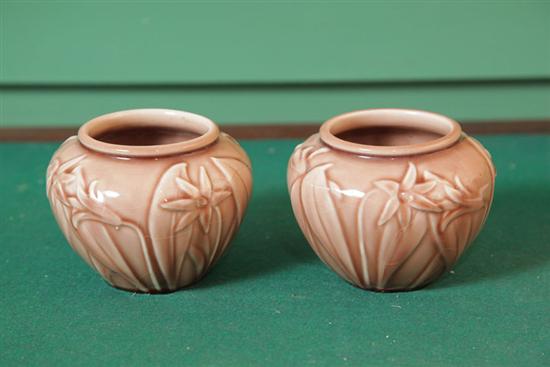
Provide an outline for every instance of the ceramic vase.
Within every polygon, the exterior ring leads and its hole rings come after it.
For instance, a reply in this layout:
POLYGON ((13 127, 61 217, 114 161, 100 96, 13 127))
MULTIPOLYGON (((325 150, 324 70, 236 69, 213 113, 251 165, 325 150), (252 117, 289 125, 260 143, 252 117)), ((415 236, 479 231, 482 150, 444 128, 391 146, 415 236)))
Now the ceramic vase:
POLYGON ((206 274, 224 252, 241 223, 252 189, 251 168, 249 158, 237 142, 225 133, 220 133, 217 125, 205 117, 182 111, 155 109, 144 109, 118 112, 98 117, 86 123, 79 130, 77 135, 66 140, 54 154, 47 171, 47 194, 53 213, 67 240, 74 250, 111 285, 128 291, 152 293, 171 292, 194 283, 206 274))
POLYGON ((288 170, 288 184, 293 210, 299 225, 310 245, 322 261, 347 281, 361 288, 380 291, 412 290, 427 285, 453 266, 481 229, 489 212, 494 190, 495 170, 489 154, 479 142, 463 133, 458 123, 444 116, 422 111, 390 109, 375 109, 348 113, 331 119, 322 125, 319 132, 297 146, 290 160, 288 170))

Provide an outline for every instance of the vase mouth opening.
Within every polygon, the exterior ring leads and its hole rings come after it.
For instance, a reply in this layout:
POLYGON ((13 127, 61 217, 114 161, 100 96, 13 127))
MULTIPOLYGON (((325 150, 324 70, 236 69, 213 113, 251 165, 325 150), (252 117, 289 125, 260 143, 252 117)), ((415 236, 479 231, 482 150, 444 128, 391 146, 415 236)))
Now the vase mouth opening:
POLYGON ((414 155, 432 152, 447 148, 459 140, 462 133, 460 125, 455 121, 445 116, 425 111, 401 109, 370 109, 351 112, 337 116, 325 122, 320 128, 320 138, 326 144, 336 149, 364 155, 392 157, 414 155))
POLYGON ((78 131, 78 139, 85 147, 98 152, 119 156, 134 157, 152 157, 185 153, 201 149, 215 142, 219 135, 219 128, 214 122, 204 116, 182 111, 166 109, 135 109, 106 114, 95 118, 85 123, 78 131))

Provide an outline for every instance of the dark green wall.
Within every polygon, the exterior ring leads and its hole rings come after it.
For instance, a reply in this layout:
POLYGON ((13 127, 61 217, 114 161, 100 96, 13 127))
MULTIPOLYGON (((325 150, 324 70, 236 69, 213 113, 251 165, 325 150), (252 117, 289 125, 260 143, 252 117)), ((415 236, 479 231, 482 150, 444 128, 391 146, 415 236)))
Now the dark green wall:
POLYGON ((211 2, 207 3, 99 2, 3 1, 0 6, 0 124, 5 126, 24 125, 77 125, 95 115, 114 110, 139 107, 171 107, 202 113, 221 123, 313 122, 353 109, 390 106, 429 109, 467 120, 550 118, 550 2, 340 2, 336 3, 304 2, 289 3, 211 2))

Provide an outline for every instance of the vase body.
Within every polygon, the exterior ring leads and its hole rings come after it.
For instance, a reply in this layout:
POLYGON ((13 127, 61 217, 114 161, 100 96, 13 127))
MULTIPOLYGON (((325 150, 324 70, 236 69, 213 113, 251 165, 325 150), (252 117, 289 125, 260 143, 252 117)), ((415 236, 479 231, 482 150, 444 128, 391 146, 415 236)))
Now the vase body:
MULTIPOLYGON (((246 154, 232 138, 218 130, 210 121, 209 140, 196 143, 194 138, 183 143, 147 146, 140 142, 135 153, 132 146, 109 144, 95 141, 88 130, 66 140, 52 157, 47 173, 47 193, 53 213, 62 231, 73 249, 110 284, 118 288, 137 292, 158 293, 174 291, 197 281, 212 267, 224 252, 242 220, 250 195, 252 186, 250 162, 246 154), (87 147, 81 142, 87 138, 87 147)), ((203 120, 195 121, 194 115, 171 110, 132 110, 109 115, 98 123, 116 128, 120 118, 128 126, 133 120, 148 123, 148 129, 154 129, 157 122, 168 116, 166 125, 186 129, 189 124, 201 132, 203 120)))
POLYGON ((495 172, 488 152, 475 140, 458 131, 457 123, 452 124, 454 137, 440 137, 433 150, 425 147, 432 144, 423 137, 416 138, 407 131, 400 133, 405 126, 414 127, 427 113, 417 111, 395 110, 365 110, 336 118, 331 123, 333 129, 352 120, 353 128, 371 124, 377 127, 377 121, 382 120, 386 129, 392 129, 392 121, 404 121, 395 132, 384 135, 374 131, 369 138, 369 130, 363 130, 363 141, 370 142, 378 135, 378 142, 390 142, 380 154, 377 146, 354 143, 350 149, 343 137, 352 137, 353 133, 342 132, 338 138, 325 129, 328 139, 323 140, 323 128, 296 148, 290 159, 288 170, 288 184, 293 210, 299 225, 311 247, 326 264, 348 282, 365 289, 384 291, 409 290, 419 288, 431 282, 450 269, 479 232, 488 214, 493 195, 495 172), (396 150, 394 155, 391 148, 406 142, 396 150), (409 112, 413 118, 408 122, 409 112))

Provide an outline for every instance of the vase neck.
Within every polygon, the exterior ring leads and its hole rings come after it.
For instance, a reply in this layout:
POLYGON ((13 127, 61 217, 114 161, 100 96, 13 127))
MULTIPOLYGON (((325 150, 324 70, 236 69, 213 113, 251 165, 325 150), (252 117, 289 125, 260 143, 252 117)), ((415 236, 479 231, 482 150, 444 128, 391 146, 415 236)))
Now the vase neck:
POLYGON ((152 157, 186 153, 201 149, 215 142, 219 135, 219 130, 216 124, 206 117, 182 111, 163 109, 136 109, 106 114, 93 119, 84 124, 78 131, 78 138, 81 144, 92 150, 107 154, 130 157, 152 157))
POLYGON ((460 125, 456 121, 441 115, 424 111, 397 109, 372 109, 352 112, 334 117, 323 124, 320 130, 320 138, 326 144, 334 148, 348 152, 372 156, 396 157, 428 153, 447 148, 459 140, 462 132, 460 125))

